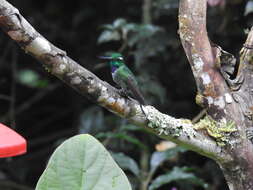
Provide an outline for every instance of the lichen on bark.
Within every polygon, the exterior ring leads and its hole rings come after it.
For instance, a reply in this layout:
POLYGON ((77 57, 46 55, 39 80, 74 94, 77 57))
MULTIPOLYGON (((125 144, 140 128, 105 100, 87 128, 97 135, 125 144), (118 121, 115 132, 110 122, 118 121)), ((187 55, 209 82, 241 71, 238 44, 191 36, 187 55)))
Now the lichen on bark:
POLYGON ((219 146, 224 146, 229 144, 229 140, 231 137, 232 133, 237 131, 237 128, 234 121, 228 121, 224 118, 222 119, 218 122, 214 120, 209 116, 207 116, 203 119, 202 119, 192 127, 197 130, 205 130, 210 137, 214 138, 219 146))

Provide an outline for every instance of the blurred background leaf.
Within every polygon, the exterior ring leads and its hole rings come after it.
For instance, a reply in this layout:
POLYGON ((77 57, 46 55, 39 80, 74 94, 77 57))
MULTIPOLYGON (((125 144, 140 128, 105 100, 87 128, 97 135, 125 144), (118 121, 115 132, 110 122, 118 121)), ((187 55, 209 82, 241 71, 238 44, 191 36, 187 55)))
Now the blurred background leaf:
POLYGON ((246 16, 252 13, 253 13, 253 1, 251 0, 247 2, 244 13, 244 16, 246 16))
POLYGON ((153 152, 152 156, 151 154, 150 166, 151 170, 156 170, 158 166, 159 167, 164 161, 171 159, 173 157, 177 156, 178 153, 182 153, 186 151, 187 150, 181 147, 174 147, 176 148, 169 149, 165 151, 157 152, 153 152))
POLYGON ((123 153, 111 153, 112 156, 117 163, 120 167, 120 168, 124 170, 128 170, 132 172, 137 178, 141 176, 139 175, 140 171, 138 166, 135 160, 134 160, 128 156, 123 153))
POLYGON ((104 114, 102 108, 95 106, 91 106, 91 107, 85 110, 80 114, 79 123, 79 132, 80 134, 83 133, 95 134, 104 130, 105 130, 106 126, 104 126, 105 121, 104 120, 104 114))
POLYGON ((178 182, 184 185, 182 185, 184 190, 193 190, 193 189, 192 185, 196 186, 200 186, 206 189, 208 186, 203 180, 197 177, 192 173, 190 173, 186 172, 187 168, 183 167, 185 168, 174 167, 171 171, 166 174, 158 176, 156 179, 154 179, 149 187, 149 190, 153 190, 157 189, 162 186, 168 183, 173 182, 178 182))
POLYGON ((46 87, 48 85, 48 81, 45 79, 40 79, 40 78, 39 74, 32 70, 26 69, 22 70, 20 70, 17 74, 17 79, 19 83, 20 81, 20 83, 29 87, 36 88, 46 87))

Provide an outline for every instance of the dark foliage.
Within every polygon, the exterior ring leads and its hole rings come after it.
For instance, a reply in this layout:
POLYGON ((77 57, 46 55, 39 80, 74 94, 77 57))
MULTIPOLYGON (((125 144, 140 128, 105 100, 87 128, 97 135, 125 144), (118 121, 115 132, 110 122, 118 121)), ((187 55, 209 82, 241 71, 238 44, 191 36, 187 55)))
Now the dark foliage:
MULTIPOLYGON (((88 101, 45 71, 37 61, 25 54, 5 35, 0 33, 0 121, 11 126, 28 139, 28 151, 26 155, 10 159, 2 159, 0 163, 0 189, 19 189, 10 186, 17 184, 23 184, 28 187, 34 187, 46 164, 49 157, 54 149, 65 139, 79 133, 90 133, 99 139, 110 151, 115 152, 116 160, 124 160, 123 169, 128 169, 127 173, 133 186, 139 187, 146 178, 145 173, 153 172, 151 180, 161 175, 171 175, 177 172, 182 178, 175 178, 157 189, 204 189, 205 183, 209 184, 209 189, 215 190, 227 188, 221 173, 215 163, 194 153, 185 151, 176 151, 161 162, 154 172, 149 164, 156 150, 155 145, 159 143, 160 139, 132 125, 88 101), (136 175, 142 179, 138 182, 136 175), (135 169, 140 167, 140 173, 135 169), (1 182, 9 180, 8 184, 1 182)), ((96 57, 110 51, 122 51, 126 58, 128 65, 137 75, 146 99, 158 109, 176 117, 194 118, 201 110, 195 103, 196 88, 192 74, 177 33, 178 25, 177 19, 178 5, 178 0, 154 0, 151 12, 152 22, 148 25, 142 24, 142 0, 128 0, 84 0, 71 1, 53 0, 36 1, 28 0, 24 1, 12 0, 11 3, 16 6, 35 28, 50 41, 60 48, 66 51, 68 55, 77 61, 84 67, 90 70, 104 80, 113 84, 108 68, 96 57)), ((226 50, 232 53, 237 53, 246 38, 245 31, 252 23, 252 8, 247 1, 237 0, 221 6, 209 7, 208 14, 208 29, 211 40, 220 45, 226 50)))

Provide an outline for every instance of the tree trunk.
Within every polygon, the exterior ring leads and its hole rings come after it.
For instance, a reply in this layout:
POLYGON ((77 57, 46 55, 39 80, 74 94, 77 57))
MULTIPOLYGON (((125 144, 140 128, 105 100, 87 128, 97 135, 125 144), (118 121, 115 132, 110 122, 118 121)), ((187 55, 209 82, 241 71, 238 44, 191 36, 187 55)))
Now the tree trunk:
MULTIPOLYGON (((253 106, 253 61, 252 57, 253 53, 252 49, 253 39, 253 28, 249 34, 248 38, 240 53, 240 63, 238 72, 235 68, 236 61, 233 55, 223 50, 217 45, 209 41, 206 29, 206 14, 207 4, 201 0, 180 0, 179 19, 179 25, 180 37, 185 51, 193 71, 198 88, 197 103, 205 108, 209 117, 218 122, 217 131, 223 130, 222 122, 227 126, 233 122, 237 129, 230 133, 227 139, 223 139, 222 150, 233 159, 229 161, 225 161, 216 160, 223 172, 229 186, 230 190, 253 190, 253 148, 252 144, 253 134, 252 126, 253 106), (232 80, 232 76, 237 76, 232 80)), ((217 139, 218 136, 210 132, 209 127, 209 135, 217 139)))

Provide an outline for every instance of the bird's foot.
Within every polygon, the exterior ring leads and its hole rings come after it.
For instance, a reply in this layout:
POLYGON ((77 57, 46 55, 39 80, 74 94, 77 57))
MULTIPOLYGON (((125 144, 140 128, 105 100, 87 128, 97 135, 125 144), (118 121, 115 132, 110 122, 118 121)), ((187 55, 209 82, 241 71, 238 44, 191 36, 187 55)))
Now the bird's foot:
POLYGON ((128 96, 127 92, 123 89, 122 88, 118 90, 120 95, 126 98, 128 98, 128 96))

